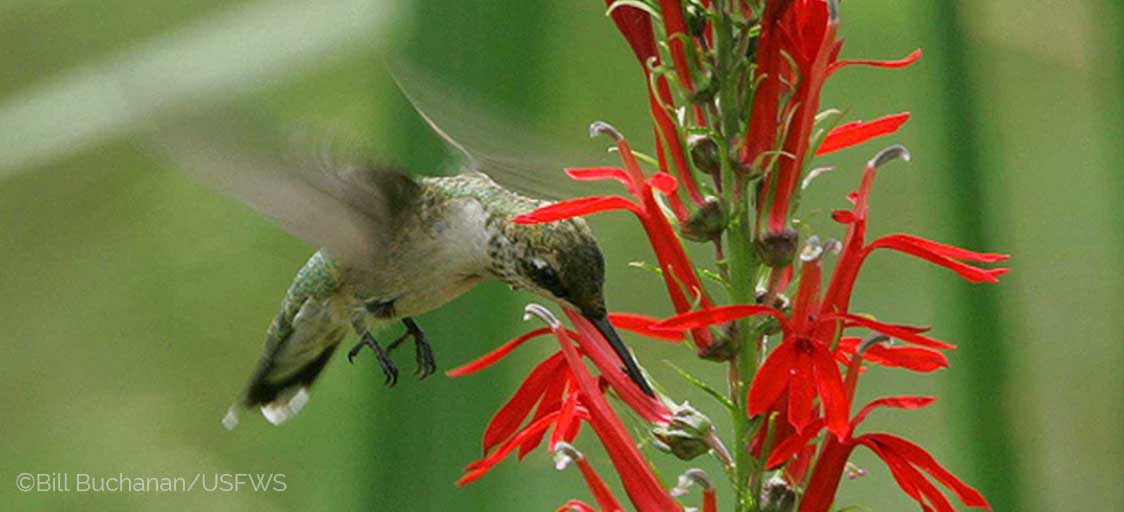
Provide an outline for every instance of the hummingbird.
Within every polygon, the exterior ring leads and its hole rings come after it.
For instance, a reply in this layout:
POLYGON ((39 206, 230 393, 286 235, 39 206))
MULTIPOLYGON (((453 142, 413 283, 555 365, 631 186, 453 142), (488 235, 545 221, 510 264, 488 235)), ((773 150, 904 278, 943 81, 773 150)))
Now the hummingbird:
MULTIPOLYGON (((346 338, 353 333, 359 341, 346 353, 351 363, 365 350, 372 351, 389 387, 397 383, 399 372, 390 354, 406 341, 413 341, 418 376, 423 379, 437 370, 431 340, 415 317, 440 307, 488 279, 496 279, 578 311, 603 335, 622 362, 622 368, 644 393, 655 396, 638 365, 608 319, 604 290, 604 258, 592 231, 582 218, 533 225, 517 224, 514 218, 551 203, 512 191, 472 165, 451 176, 417 178, 401 169, 377 165, 328 162, 294 164, 280 159, 228 148, 213 140, 202 145, 183 137, 165 147, 182 166, 270 217, 294 235, 320 247, 297 273, 267 331, 263 352, 240 397, 222 420, 227 429, 236 427, 240 409, 257 407, 270 423, 281 424, 298 412, 309 400, 309 389, 346 338), (368 321, 403 324, 404 333, 387 344, 373 336, 368 321)), ((431 124, 443 138, 447 135, 431 124)))

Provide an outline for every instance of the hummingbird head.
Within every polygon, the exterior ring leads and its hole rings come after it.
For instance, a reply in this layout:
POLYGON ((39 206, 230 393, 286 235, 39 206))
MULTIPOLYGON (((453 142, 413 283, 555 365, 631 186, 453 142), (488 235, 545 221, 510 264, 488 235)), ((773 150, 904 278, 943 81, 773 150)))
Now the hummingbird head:
POLYGON ((603 294, 604 272, 604 259, 597 243, 585 222, 580 219, 573 219, 534 227, 526 236, 520 256, 515 265, 512 285, 551 299, 580 311, 584 316, 592 318, 606 316, 606 309, 603 294))
POLYGON ((609 321, 603 293, 604 275, 604 258, 591 231, 583 220, 577 218, 547 224, 528 226, 516 243, 518 256, 503 278, 515 288, 522 288, 577 310, 602 334, 624 364, 623 369, 645 394, 655 396, 638 365, 609 321))

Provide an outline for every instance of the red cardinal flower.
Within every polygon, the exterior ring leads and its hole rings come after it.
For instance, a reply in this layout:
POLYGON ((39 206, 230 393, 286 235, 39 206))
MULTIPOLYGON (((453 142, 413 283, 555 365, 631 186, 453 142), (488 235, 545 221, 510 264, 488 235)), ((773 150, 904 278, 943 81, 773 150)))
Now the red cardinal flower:
MULTIPOLYGON (((757 65, 761 79, 755 92, 752 113, 740 154, 743 163, 761 168, 766 172, 766 183, 758 202, 760 215, 768 218, 767 231, 778 234, 785 229, 795 191, 803 170, 820 105, 820 95, 828 77, 841 67, 852 64, 866 64, 884 67, 904 67, 920 58, 919 51, 900 61, 889 62, 867 61, 837 61, 844 41, 837 39, 839 5, 837 0, 787 0, 768 2, 762 17, 762 30, 757 53, 757 65), (777 135, 784 133, 780 156, 766 158, 766 152, 776 148, 777 135), (769 162, 776 162, 776 169, 772 168, 769 162)), ((892 133, 909 117, 907 113, 866 124, 852 123, 833 131, 821 147, 821 154, 851 146, 877 136, 892 133)))
MULTIPOLYGON (((689 196, 696 205, 702 205, 703 198, 690 167, 675 121, 663 106, 672 104, 672 94, 666 79, 661 75, 655 78, 655 91, 650 86, 648 93, 651 113, 656 124, 657 141, 666 144, 671 154, 678 176, 684 183, 689 196)), ((660 65, 660 59, 649 13, 630 5, 613 5, 617 0, 606 0, 606 5, 612 7, 611 15, 618 28, 633 50, 644 71, 646 83, 652 84, 651 68, 660 65)), ((671 36, 686 33, 686 24, 682 14, 682 7, 678 1, 660 0, 664 10, 664 18, 668 32, 674 62, 680 77, 689 90, 693 88, 693 81, 686 60, 682 40, 671 36)), ((663 153, 663 145, 658 145, 662 172, 669 172, 663 153)))
MULTIPOLYGON (((839 483, 851 452, 856 446, 866 446, 885 462, 899 486, 927 511, 953 512, 954 508, 945 496, 923 475, 923 471, 950 489, 965 505, 991 510, 987 500, 976 490, 962 481, 942 466, 924 449, 903 438, 888 433, 872 433, 855 436, 854 431, 874 409, 881 407, 915 409, 927 406, 936 399, 929 397, 891 397, 876 400, 866 405, 849 423, 849 429, 844 439, 828 438, 813 472, 800 507, 800 512, 824 512, 830 510, 839 483)), ((776 468, 801 452, 818 433, 820 428, 810 428, 785 439, 773 450, 767 462, 767 467, 776 468)), ((822 428, 822 421, 817 420, 815 424, 822 428)))
MULTIPOLYGON (((656 200, 655 192, 671 198, 677 188, 677 180, 669 174, 660 172, 649 178, 643 172, 627 140, 610 125, 595 122, 591 127, 591 135, 609 134, 615 141, 625 168, 600 168, 568 169, 567 174, 578 181, 597 180, 614 180, 624 184, 632 199, 616 196, 602 196, 566 200, 545 206, 530 213, 516 217, 514 222, 528 224, 552 222, 601 211, 626 210, 635 214, 644 227, 659 263, 669 295, 676 310, 682 312, 690 311, 697 303, 708 307, 713 305, 678 237, 656 200)), ((699 330, 694 332, 694 339, 700 349, 705 349, 711 342, 709 331, 699 330)))
POLYGON ((878 407, 917 409, 933 401, 925 396, 876 399, 851 417, 859 377, 874 365, 927 373, 947 367, 954 345, 933 337, 927 328, 888 322, 852 309, 852 293, 867 257, 878 249, 897 251, 939 265, 974 283, 995 283, 1008 269, 990 265, 1008 259, 1004 254, 971 251, 904 233, 866 240, 871 189, 879 166, 910 155, 902 146, 891 146, 868 162, 858 189, 847 197, 854 206, 833 212, 832 218, 847 229, 843 242, 825 241, 793 229, 800 182, 810 183, 808 160, 895 133, 911 117, 908 112, 823 129, 819 98, 830 75, 851 64, 900 69, 918 60, 920 50, 898 61, 840 60, 839 0, 770 0, 766 2, 606 1, 610 15, 642 66, 656 138, 656 173, 645 173, 627 140, 608 124, 594 123, 591 134, 612 136, 622 165, 565 170, 574 181, 611 180, 623 184, 626 194, 567 199, 514 218, 518 224, 548 223, 605 211, 629 211, 639 220, 650 242, 675 315, 665 319, 616 312, 608 317, 613 326, 662 341, 680 343, 689 338, 706 359, 729 361, 730 396, 724 396, 701 377, 685 376, 734 413, 736 450, 727 450, 709 421, 687 422, 681 408, 642 391, 620 367, 620 359, 594 325, 566 308, 572 329, 566 329, 540 305, 526 310, 547 323, 448 373, 456 377, 484 370, 528 341, 549 333, 560 349, 538 364, 490 421, 483 434, 481 459, 468 465, 459 485, 476 480, 514 453, 521 458, 545 442, 560 466, 576 464, 593 500, 571 500, 558 510, 615 511, 624 508, 598 471, 572 444, 587 424, 604 447, 633 508, 645 511, 679 511, 687 485, 702 485, 702 512, 717 512, 715 490, 698 469, 689 469, 669 493, 605 396, 610 391, 663 441, 680 430, 694 436, 692 450, 671 450, 684 459, 711 451, 731 476, 740 511, 751 503, 789 509, 799 495, 801 512, 829 511, 852 450, 864 445, 884 461, 899 486, 926 510, 952 511, 951 501, 934 483, 941 483, 968 506, 988 508, 988 502, 914 443, 888 433, 855 433, 867 415, 878 407), (717 305, 704 287, 673 223, 687 239, 715 245, 713 279, 728 291, 735 304, 717 305), (764 483, 767 470, 779 469, 783 478, 764 483), (695 166, 712 182, 697 183, 695 166), (822 263, 832 253, 839 255, 833 267, 822 263), (692 140, 689 162, 684 140, 692 140), (768 284, 755 298, 754 286, 768 284))
MULTIPOLYGON (((550 449, 555 450, 562 443, 572 443, 582 420, 590 425, 604 446, 617 471, 632 502, 640 510, 679 511, 678 505, 655 476, 650 465, 636 447, 627 430, 603 396, 604 390, 586 367, 585 360, 591 360, 601 376, 636 413, 647 421, 666 425, 672 414, 662 402, 643 393, 619 367, 618 360, 600 333, 579 314, 565 311, 578 330, 569 332, 543 307, 531 304, 527 312, 541 317, 549 323, 548 329, 561 346, 561 350, 538 365, 511 398, 493 418, 484 435, 484 457, 468 465, 457 485, 465 485, 483 476, 518 448, 523 455, 538 446, 553 426, 550 449)), ((451 371, 452 375, 464 375, 486 367, 512 351, 514 342, 522 343, 534 336, 525 335, 474 362, 451 371)), ((600 504, 604 507, 611 495, 590 467, 582 470, 600 504)))
POLYGON ((810 245, 811 252, 801 258, 801 277, 790 318, 773 308, 759 305, 740 305, 709 308, 678 315, 652 326, 656 330, 696 329, 756 315, 769 315, 780 318, 784 338, 762 365, 749 388, 747 414, 754 416, 773 411, 785 411, 788 424, 798 432, 806 431, 811 423, 819 402, 827 428, 841 440, 846 434, 850 402, 838 364, 849 362, 855 346, 841 346, 835 341, 843 330, 859 326, 918 346, 901 348, 877 347, 871 355, 879 362, 921 371, 930 371, 947 365, 947 359, 938 350, 952 350, 955 346, 925 335, 925 329, 886 323, 846 312, 858 272, 867 255, 877 248, 891 248, 915 255, 953 270, 967 279, 979 282, 992 281, 1007 271, 1003 268, 986 269, 966 264, 962 260, 988 262, 1003 261, 1007 255, 974 252, 906 235, 891 235, 864 246, 869 194, 877 168, 895 157, 909 157, 903 147, 896 146, 882 152, 868 163, 862 186, 852 197, 856 207, 835 217, 851 225, 828 290, 821 294, 822 268, 820 260, 827 248, 815 242, 810 245))

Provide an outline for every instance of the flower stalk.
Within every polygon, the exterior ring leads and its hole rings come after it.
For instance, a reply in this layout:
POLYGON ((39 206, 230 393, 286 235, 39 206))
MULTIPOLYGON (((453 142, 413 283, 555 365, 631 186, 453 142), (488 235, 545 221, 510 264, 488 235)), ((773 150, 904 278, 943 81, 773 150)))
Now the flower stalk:
MULTIPOLYGON (((731 415, 733 432, 717 432, 702 411, 673 400, 675 388, 658 385, 655 398, 639 391, 621 369, 605 339, 583 316, 566 309, 570 329, 539 305, 528 306, 528 312, 548 323, 449 373, 458 376, 482 371, 534 337, 553 335, 561 349, 538 365, 484 431, 484 458, 468 466, 461 484, 480 478, 517 449, 520 457, 543 443, 565 463, 577 463, 599 508, 614 511, 623 506, 574 444, 582 425, 588 425, 606 450, 633 508, 643 511, 682 510, 679 498, 691 483, 703 487, 702 510, 717 511, 716 486, 696 469, 688 469, 676 488, 661 479, 607 396, 616 396, 651 436, 647 441, 682 461, 713 455, 728 472, 737 511, 832 511, 854 448, 864 446, 885 462, 895 483, 926 510, 952 510, 951 501, 932 482, 940 482, 966 506, 990 508, 983 496, 944 468, 923 448, 890 433, 856 433, 867 414, 878 408, 919 409, 934 401, 928 397, 892 397, 875 400, 855 413, 853 401, 863 373, 878 367, 928 373, 947 367, 952 344, 928 335, 928 328, 887 322, 852 308, 852 291, 871 252, 884 248, 941 266, 972 283, 995 283, 1008 269, 989 266, 1008 259, 1004 254, 973 251, 902 233, 866 240, 874 183, 880 168, 911 156, 903 146, 893 145, 876 154, 857 178, 858 188, 847 197, 852 205, 831 214, 843 234, 841 241, 810 232, 801 220, 799 195, 825 167, 813 168, 813 161, 898 131, 911 116, 906 112, 831 126, 840 111, 820 108, 821 93, 834 72, 851 65, 901 69, 920 58, 920 50, 894 61, 840 60, 844 42, 836 36, 843 17, 837 0, 606 0, 610 16, 640 62, 655 133, 656 162, 646 169, 623 134, 604 122, 593 123, 591 135, 610 137, 621 159, 621 166, 565 170, 575 181, 610 180, 623 184, 625 194, 568 199, 515 217, 516 223, 541 224, 608 211, 628 211, 636 218, 656 258, 674 315, 663 319, 637 314, 612 313, 612 325, 652 339, 689 346, 695 356, 724 364, 727 396, 713 390, 705 378, 688 375, 690 384, 703 387, 731 415), (715 245, 715 262, 692 261, 683 245, 688 241, 715 245), (699 275, 709 275, 721 283, 725 297, 711 296, 699 275)), ((562 510, 596 510, 577 499, 568 501, 562 510)))

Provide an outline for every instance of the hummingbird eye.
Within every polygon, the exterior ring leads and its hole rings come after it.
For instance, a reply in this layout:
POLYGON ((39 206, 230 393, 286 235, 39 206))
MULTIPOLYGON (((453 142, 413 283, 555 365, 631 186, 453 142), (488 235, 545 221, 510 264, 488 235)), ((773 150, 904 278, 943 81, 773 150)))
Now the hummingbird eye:
POLYGON ((534 258, 531 263, 528 274, 532 281, 541 288, 549 292, 556 297, 561 298, 565 298, 567 294, 560 277, 557 271, 547 262, 538 258, 534 258))

